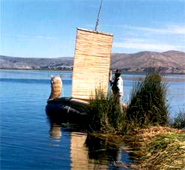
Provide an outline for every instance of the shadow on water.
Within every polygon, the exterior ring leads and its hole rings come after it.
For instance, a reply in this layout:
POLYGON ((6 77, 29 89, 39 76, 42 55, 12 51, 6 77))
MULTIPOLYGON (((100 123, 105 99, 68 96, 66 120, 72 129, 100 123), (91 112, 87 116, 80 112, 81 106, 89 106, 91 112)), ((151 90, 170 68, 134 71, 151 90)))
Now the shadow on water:
POLYGON ((55 141, 59 141, 63 140, 62 133, 62 132, 69 131, 70 133, 70 144, 69 148, 70 152, 70 168, 74 170, 77 169, 130 169, 125 166, 133 163, 133 161, 129 155, 129 154, 123 146, 125 146, 124 143, 115 143, 111 142, 105 138, 101 138, 88 133, 83 130, 83 132, 77 128, 76 127, 80 127, 75 125, 75 130, 73 125, 71 130, 70 122, 66 122, 65 123, 66 119, 63 120, 60 115, 60 119, 56 117, 56 115, 54 112, 52 116, 51 112, 50 114, 47 114, 50 126, 49 135, 51 139, 55 141))

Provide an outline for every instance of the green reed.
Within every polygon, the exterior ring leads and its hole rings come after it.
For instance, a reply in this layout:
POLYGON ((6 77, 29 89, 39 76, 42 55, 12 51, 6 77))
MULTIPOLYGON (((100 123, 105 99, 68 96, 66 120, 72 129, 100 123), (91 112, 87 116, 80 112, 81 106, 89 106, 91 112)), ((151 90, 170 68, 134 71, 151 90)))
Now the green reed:
POLYGON ((146 125, 166 125, 168 120, 168 107, 166 103, 166 94, 167 86, 162 82, 162 78, 159 72, 151 72, 149 73, 148 73, 143 81, 139 81, 133 89, 132 92, 130 102, 128 106, 126 117, 127 121, 128 124, 132 124, 133 126, 137 126, 142 127, 146 125))
POLYGON ((89 120, 89 127, 90 131, 93 131, 107 133, 115 133, 121 130, 122 130, 124 119, 124 115, 122 111, 121 106, 117 103, 112 95, 105 95, 103 91, 102 91, 101 88, 95 90, 95 98, 91 99, 90 98, 89 104, 86 108, 86 112, 88 116, 89 120))

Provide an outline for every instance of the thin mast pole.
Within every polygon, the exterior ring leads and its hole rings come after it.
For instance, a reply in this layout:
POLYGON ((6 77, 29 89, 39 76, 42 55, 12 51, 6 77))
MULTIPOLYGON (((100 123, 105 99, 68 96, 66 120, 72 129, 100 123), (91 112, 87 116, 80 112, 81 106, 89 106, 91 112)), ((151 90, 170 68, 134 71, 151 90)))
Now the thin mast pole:
POLYGON ((101 9, 103 1, 104 0, 101 0, 100 6, 99 9, 97 18, 96 22, 95 31, 97 31, 97 29, 99 21, 101 9))

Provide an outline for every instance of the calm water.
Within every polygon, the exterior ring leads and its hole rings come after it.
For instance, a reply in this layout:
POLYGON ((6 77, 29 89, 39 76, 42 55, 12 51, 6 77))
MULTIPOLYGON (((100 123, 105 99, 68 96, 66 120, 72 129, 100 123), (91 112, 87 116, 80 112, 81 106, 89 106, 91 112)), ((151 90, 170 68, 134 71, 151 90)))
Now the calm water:
MULTIPOLYGON (((0 169, 18 169, 16 170, 29 169, 31 170, 36 169, 97 169, 125 169, 123 168, 115 168, 115 166, 123 163, 131 163, 132 161, 127 152, 121 149, 123 145, 115 146, 110 144, 102 140, 88 136, 84 133, 76 132, 70 132, 63 129, 55 124, 50 122, 47 117, 45 111, 46 102, 50 92, 50 79, 49 75, 54 75, 61 74, 63 81, 63 96, 71 96, 71 72, 24 71, 0 70, 0 134, 1 138, 0 143, 0 169)), ((185 109, 185 81, 169 81, 168 99, 172 108, 171 110, 172 116, 180 110, 185 109)), ((130 75, 124 75, 124 88, 125 94, 124 101, 128 103, 131 89, 135 83, 132 79, 126 80, 130 75)), ((168 75, 168 78, 185 79, 185 75, 168 75)), ((138 75, 132 75, 134 77, 138 77, 138 75)))

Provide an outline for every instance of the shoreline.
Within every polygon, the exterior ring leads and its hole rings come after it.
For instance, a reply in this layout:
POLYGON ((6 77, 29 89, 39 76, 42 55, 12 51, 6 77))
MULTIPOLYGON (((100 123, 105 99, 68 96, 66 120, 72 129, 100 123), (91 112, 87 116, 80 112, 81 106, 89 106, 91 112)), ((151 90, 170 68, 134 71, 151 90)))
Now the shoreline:
POLYGON ((130 168, 134 170, 145 169, 159 170, 171 168, 181 169, 185 168, 185 157, 183 157, 185 154, 185 130, 181 129, 176 129, 171 127, 153 126, 149 126, 144 128, 136 128, 131 132, 125 135, 107 134, 91 133, 93 134, 89 134, 98 138, 105 139, 107 143, 111 143, 115 145, 125 144, 121 148, 130 154, 131 159, 135 159, 133 164, 124 164, 116 165, 121 168, 130 168))
MULTIPOLYGON (((41 69, 37 68, 39 69, 25 68, 0 68, 0 70, 27 70, 31 71, 29 70, 38 71, 59 71, 63 72, 61 71, 67 72, 65 71, 69 72, 72 72, 72 69, 43 69, 43 68, 41 69)), ((144 75, 148 72, 138 72, 132 71, 134 72, 128 72, 122 71, 122 74, 126 74, 133 75, 137 74, 138 75, 144 75)), ((185 73, 176 73, 173 72, 169 73, 162 73, 162 75, 185 75, 185 73)))

